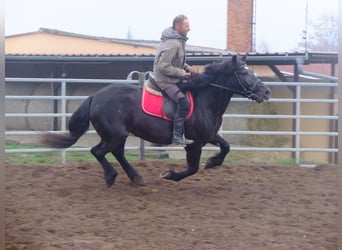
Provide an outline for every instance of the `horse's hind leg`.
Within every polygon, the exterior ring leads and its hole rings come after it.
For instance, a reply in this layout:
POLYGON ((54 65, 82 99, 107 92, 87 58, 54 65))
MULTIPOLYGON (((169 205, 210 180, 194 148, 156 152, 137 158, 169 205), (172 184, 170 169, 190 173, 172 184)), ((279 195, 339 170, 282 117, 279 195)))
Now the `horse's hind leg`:
POLYGON ((107 186, 110 187, 114 184, 116 177, 118 174, 118 173, 108 161, 105 157, 106 153, 107 153, 111 151, 108 146, 104 141, 101 141, 99 144, 91 149, 91 152, 94 156, 99 162, 103 168, 104 171, 104 175, 107 186))
POLYGON ((205 165, 205 169, 213 168, 222 164, 226 156, 230 151, 230 144, 223 138, 217 134, 208 142, 212 144, 220 147, 220 152, 214 156, 209 158, 206 163, 205 165))
POLYGON ((121 165, 124 170, 129 178, 132 182, 133 185, 144 185, 143 179, 142 178, 134 168, 127 160, 125 157, 124 152, 124 143, 123 143, 119 146, 113 151, 112 152, 115 157, 121 165))

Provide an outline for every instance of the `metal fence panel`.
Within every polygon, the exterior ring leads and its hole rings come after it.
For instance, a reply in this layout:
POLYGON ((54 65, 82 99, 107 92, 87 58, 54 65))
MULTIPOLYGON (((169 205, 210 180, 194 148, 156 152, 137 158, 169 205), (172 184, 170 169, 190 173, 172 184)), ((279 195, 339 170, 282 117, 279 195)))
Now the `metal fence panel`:
MULTIPOLYGON (((301 114, 301 104, 306 103, 312 103, 331 104, 329 105, 337 104, 338 99, 328 99, 302 98, 302 87, 337 87, 337 83, 281 82, 266 82, 265 84, 269 86, 275 86, 296 87, 296 94, 295 98, 272 98, 268 101, 274 103, 293 103, 295 106, 295 113, 290 115, 288 114, 224 114, 223 119, 224 123, 228 119, 242 118, 245 119, 290 119, 295 122, 295 131, 262 131, 256 130, 252 131, 242 130, 224 130, 223 128, 218 132, 222 135, 244 135, 293 136, 295 142, 293 147, 248 147, 232 146, 231 151, 280 152, 294 152, 296 165, 301 163, 301 153, 306 152, 338 152, 338 148, 305 148, 301 147, 301 136, 316 136, 337 137, 338 133, 335 131, 321 132, 323 131, 301 131, 301 121, 308 119, 337 121, 338 115, 311 115, 301 114)), ((78 79, 56 78, 5 78, 7 84, 14 82, 25 83, 23 82, 38 83, 60 83, 61 89, 59 96, 52 96, 44 95, 40 96, 18 95, 7 95, 4 100, 56 100, 60 102, 61 110, 57 113, 6 113, 5 118, 22 118, 57 117, 61 118, 61 126, 59 131, 52 131, 59 133, 65 132, 67 128, 66 125, 67 118, 73 114, 67 112, 66 102, 70 100, 83 100, 88 96, 68 96, 67 93, 68 86, 77 83, 87 84, 92 83, 119 84, 117 83, 132 84, 142 84, 146 75, 137 80, 131 80, 135 74, 138 76, 145 73, 133 72, 128 78, 128 80, 116 79, 78 79)), ((89 148, 73 147, 65 150, 41 148, 29 149, 5 149, 6 154, 21 153, 52 152, 54 151, 62 153, 62 162, 65 162, 65 152, 72 151, 88 151, 89 148)), ((143 150, 183 150, 183 147, 148 147, 141 141, 139 145, 126 147, 126 150, 140 150, 142 159, 144 159, 143 150)), ((5 136, 21 136, 25 135, 36 136, 45 131, 5 131, 5 136)), ((244 98, 234 97, 231 102, 251 102, 244 98)), ((218 150, 218 147, 203 147, 204 151, 218 150)), ((96 134, 95 130, 89 130, 86 134, 96 134)))

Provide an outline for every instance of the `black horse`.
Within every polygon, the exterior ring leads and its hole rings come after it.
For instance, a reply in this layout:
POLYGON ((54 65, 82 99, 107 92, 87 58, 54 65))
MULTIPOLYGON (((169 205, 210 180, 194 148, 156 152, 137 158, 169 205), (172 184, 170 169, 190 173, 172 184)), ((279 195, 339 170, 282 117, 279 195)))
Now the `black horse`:
MULTIPOLYGON (((48 133, 44 135, 42 142, 46 145, 57 148, 66 148, 72 145, 89 129, 90 120, 101 139, 100 143, 92 148, 91 152, 103 167, 105 180, 108 187, 113 185, 118 173, 104 156, 108 153, 112 153, 123 168, 133 184, 143 184, 142 178, 134 168, 126 159, 124 153, 124 148, 127 137, 131 133, 136 136, 153 143, 166 145, 172 143, 172 121, 154 117, 143 112, 141 105, 142 87, 125 84, 114 84, 103 88, 94 95, 87 98, 73 114, 68 122, 69 134, 58 134, 48 133)), ((178 181, 196 173, 199 168, 200 158, 203 146, 208 143, 220 146, 220 152, 207 160, 205 168, 211 168, 221 165, 230 150, 230 144, 217 134, 222 122, 222 117, 233 95, 238 94, 254 100, 259 103, 270 98, 270 89, 265 86, 253 71, 249 70, 244 60, 238 56, 234 56, 229 60, 211 63, 206 66, 204 72, 193 75, 188 81, 179 85, 181 89, 192 93, 195 107, 193 115, 185 122, 185 136, 195 142, 185 147, 187 164, 187 169, 179 173, 172 170, 166 170, 161 173, 161 177, 168 180, 178 181)))

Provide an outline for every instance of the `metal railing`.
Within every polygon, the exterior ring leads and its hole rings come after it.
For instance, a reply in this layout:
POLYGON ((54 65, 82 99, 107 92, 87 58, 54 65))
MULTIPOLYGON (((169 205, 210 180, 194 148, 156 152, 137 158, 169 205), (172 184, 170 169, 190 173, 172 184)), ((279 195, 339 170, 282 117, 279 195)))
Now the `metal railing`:
MULTIPOLYGON (((324 132, 316 131, 302 131, 300 121, 306 119, 320 119, 337 121, 338 115, 311 115, 301 114, 301 103, 322 103, 334 105, 338 103, 337 99, 308 99, 302 98, 302 87, 337 87, 337 83, 281 82, 264 82, 269 86, 280 86, 295 87, 295 98, 271 98, 268 102, 275 103, 291 103, 295 106, 294 113, 290 115, 280 114, 224 114, 223 120, 236 118, 251 119, 290 119, 294 121, 294 130, 290 131, 264 131, 236 130, 225 130, 222 128, 219 132, 220 135, 267 135, 271 136, 282 135, 293 136, 294 140, 293 147, 264 147, 234 146, 230 147, 232 151, 279 152, 294 152, 295 164, 301 164, 301 152, 323 152, 338 153, 337 147, 313 148, 301 148, 301 136, 319 136, 338 137, 337 130, 324 132)), ((61 123, 60 130, 49 132, 62 133, 66 131, 67 118, 73 114, 67 112, 67 101, 72 100, 82 100, 87 98, 87 96, 67 96, 67 89, 70 84, 79 83, 85 84, 94 83, 116 84, 120 83, 129 84, 138 84, 142 85, 146 77, 146 73, 133 72, 129 76, 127 80, 111 79, 79 79, 57 78, 5 78, 6 84, 16 82, 25 83, 23 82, 38 83, 60 83, 60 96, 49 96, 9 95, 5 96, 5 100, 57 100, 60 104, 60 113, 6 113, 4 118, 39 118, 44 117, 61 118, 61 123), (137 80, 132 79, 134 75, 138 76, 137 80)), ((72 147, 64 150, 45 148, 19 149, 6 149, 5 154, 20 153, 53 152, 57 151, 61 152, 63 164, 66 161, 65 152, 74 151, 87 151, 91 148, 72 147)), ((146 147, 141 139, 139 144, 135 146, 126 147, 125 150, 138 150, 140 153, 140 158, 144 160, 144 152, 150 150, 183 150, 182 147, 146 147)), ((18 136, 29 135, 34 136, 47 131, 5 131, 5 136, 18 136)), ((232 102, 250 102, 244 98, 232 98, 232 102)), ((207 151, 218 150, 217 147, 206 146, 202 150, 207 151)), ((95 130, 89 130, 86 134, 95 134, 95 130)))

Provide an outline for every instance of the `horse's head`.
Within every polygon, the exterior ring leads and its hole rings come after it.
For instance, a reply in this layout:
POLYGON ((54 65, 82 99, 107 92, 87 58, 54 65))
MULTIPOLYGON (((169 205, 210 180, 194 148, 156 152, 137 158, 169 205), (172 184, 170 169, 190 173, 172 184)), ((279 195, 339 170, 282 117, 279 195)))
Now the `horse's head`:
POLYGON ((262 81, 257 77, 256 73, 249 69, 245 61, 246 58, 241 58, 235 55, 232 58, 230 70, 230 74, 232 74, 235 79, 236 85, 235 84, 236 93, 256 101, 258 103, 262 103, 260 102, 267 101, 270 97, 271 91, 268 87, 264 85, 262 81))
POLYGON ((269 88, 263 84, 263 82, 257 77, 256 73, 250 70, 247 66, 245 59, 238 56, 234 55, 231 60, 227 61, 214 62, 206 66, 203 73, 199 74, 192 74, 190 78, 184 83, 179 83, 178 85, 181 90, 197 89, 208 86, 213 86, 222 89, 224 89, 232 93, 241 95, 256 101, 256 102, 260 103, 269 99, 271 92, 269 88))

